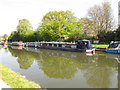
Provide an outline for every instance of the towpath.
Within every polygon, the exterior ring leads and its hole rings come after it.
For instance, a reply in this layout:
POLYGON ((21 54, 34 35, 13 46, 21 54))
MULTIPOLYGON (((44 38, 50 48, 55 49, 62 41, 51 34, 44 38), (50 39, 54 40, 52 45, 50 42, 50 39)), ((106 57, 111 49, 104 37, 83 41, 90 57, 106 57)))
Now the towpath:
POLYGON ((0 90, 3 88, 9 88, 11 87, 6 84, 8 83, 6 83, 2 80, 0 78, 0 90))

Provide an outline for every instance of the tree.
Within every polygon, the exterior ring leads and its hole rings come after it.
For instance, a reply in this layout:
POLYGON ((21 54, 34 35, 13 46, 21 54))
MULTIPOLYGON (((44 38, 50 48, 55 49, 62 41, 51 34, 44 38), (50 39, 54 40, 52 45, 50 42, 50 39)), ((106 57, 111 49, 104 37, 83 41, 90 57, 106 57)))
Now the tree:
POLYGON ((17 31, 13 31, 12 33, 11 31, 11 34, 8 38, 9 41, 20 41, 20 36, 19 36, 17 31))
POLYGON ((5 34, 2 36, 4 40, 7 40, 8 39, 8 35, 6 34, 5 34))
POLYGON ((110 31, 112 29, 113 25, 113 18, 111 10, 111 6, 109 2, 105 2, 100 6, 101 5, 96 5, 89 9, 88 12, 88 18, 95 24, 94 29, 93 29, 96 34, 97 35, 100 31, 101 33, 101 29, 103 31, 104 30, 106 32, 110 31))
POLYGON ((78 30, 81 32, 81 25, 78 25, 78 23, 80 24, 77 19, 71 11, 51 11, 53 12, 49 12, 43 17, 41 25, 39 25, 38 30, 39 31, 41 32, 41 35, 44 41, 55 41, 59 38, 64 37, 69 37, 73 31, 78 30))
POLYGON ((17 31, 19 35, 21 40, 24 41, 26 41, 28 36, 33 33, 33 29, 31 24, 29 20, 25 19, 21 19, 23 20, 19 20, 19 23, 17 27, 17 31))
POLYGON ((20 41, 31 41, 31 38, 33 41, 32 37, 34 33, 32 26, 29 20, 25 19, 21 19, 21 21, 20 19, 17 27, 17 31, 13 31, 9 37, 9 40, 20 41))
POLYGON ((112 41, 119 41, 120 39, 120 27, 117 27, 119 28, 113 31, 107 31, 109 32, 102 31, 97 35, 100 41, 100 42, 104 42, 109 43, 112 41))
POLYGON ((80 21, 81 21, 83 25, 82 24, 83 33, 89 36, 95 36, 96 34, 96 32, 94 30, 95 25, 93 21, 88 18, 81 18, 80 21))
POLYGON ((74 21, 74 26, 76 26, 76 28, 71 29, 70 33, 69 34, 69 39, 72 41, 76 41, 81 38, 82 40, 81 36, 83 36, 82 27, 82 23, 79 21, 75 22, 74 21))
POLYGON ((115 32, 115 40, 119 40, 120 42, 120 25, 117 30, 115 32))

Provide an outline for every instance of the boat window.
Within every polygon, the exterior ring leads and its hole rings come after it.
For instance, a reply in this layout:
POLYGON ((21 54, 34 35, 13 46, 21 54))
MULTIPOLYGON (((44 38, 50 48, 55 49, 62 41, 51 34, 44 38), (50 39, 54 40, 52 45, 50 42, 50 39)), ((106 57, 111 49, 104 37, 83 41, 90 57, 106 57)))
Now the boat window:
POLYGON ((57 44, 54 44, 54 47, 57 47, 57 44))
POLYGON ((52 44, 49 44, 49 46, 52 46, 52 44))
POLYGON ((110 44, 108 48, 117 48, 119 44, 120 43, 114 43, 110 44))
POLYGON ((59 44, 59 47, 62 47, 62 44, 59 44))

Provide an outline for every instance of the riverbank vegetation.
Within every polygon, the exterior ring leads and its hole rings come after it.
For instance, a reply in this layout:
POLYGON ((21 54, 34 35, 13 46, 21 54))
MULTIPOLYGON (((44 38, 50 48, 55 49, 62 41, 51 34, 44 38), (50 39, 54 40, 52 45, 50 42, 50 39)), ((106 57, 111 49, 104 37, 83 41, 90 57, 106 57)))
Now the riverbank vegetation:
POLYGON ((99 48, 106 48, 110 45, 108 44, 92 44, 92 47, 99 48))
POLYGON ((25 76, 21 76, 20 74, 13 71, 7 67, 1 64, 0 65, 0 69, 1 67, 0 71, 1 75, 0 79, 1 77, 3 81, 4 80, 11 88, 39 88, 41 87, 37 84, 33 82, 26 79, 25 76))
POLYGON ((100 42, 104 42, 108 43, 111 41, 116 40, 120 40, 120 26, 117 30, 113 30, 113 28, 115 25, 113 23, 113 19, 114 21, 112 14, 111 5, 109 2, 105 1, 100 5, 96 5, 92 7, 88 10, 87 16, 84 18, 79 18, 75 17, 74 13, 70 11, 51 11, 47 13, 43 16, 42 20, 35 31, 33 28, 29 20, 25 19, 20 19, 17 28, 17 30, 12 32, 8 39, 10 41, 25 41, 23 42, 40 41, 76 41, 82 39, 88 39, 92 40, 96 39, 100 41, 100 42))

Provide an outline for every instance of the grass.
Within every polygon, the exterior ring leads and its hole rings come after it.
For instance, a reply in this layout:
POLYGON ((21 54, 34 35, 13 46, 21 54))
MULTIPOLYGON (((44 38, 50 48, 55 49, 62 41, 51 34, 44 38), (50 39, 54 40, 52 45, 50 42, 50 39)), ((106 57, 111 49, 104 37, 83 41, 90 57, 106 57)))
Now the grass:
POLYGON ((106 48, 110 45, 108 44, 92 44, 92 47, 99 48, 97 47, 102 48, 106 48))
POLYGON ((34 82, 30 81, 25 78, 25 76, 20 75, 20 74, 13 71, 4 65, 2 64, 0 64, 0 78, 2 78, 2 80, 6 82, 11 88, 40 88, 40 86, 34 82))

